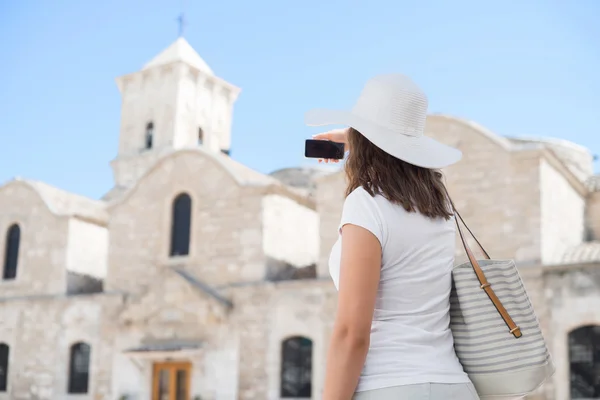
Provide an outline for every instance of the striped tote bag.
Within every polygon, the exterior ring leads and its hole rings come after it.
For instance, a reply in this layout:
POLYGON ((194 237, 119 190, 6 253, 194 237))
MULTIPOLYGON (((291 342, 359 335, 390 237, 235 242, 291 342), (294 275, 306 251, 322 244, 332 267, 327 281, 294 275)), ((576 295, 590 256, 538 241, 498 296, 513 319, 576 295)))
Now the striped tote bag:
POLYGON ((454 213, 460 220, 485 254, 486 259, 477 261, 465 238, 457 218, 456 224, 469 261, 453 268, 453 286, 450 299, 450 326, 454 339, 456 353, 465 371, 469 376, 481 399, 517 399, 533 392, 554 374, 554 366, 542 334, 538 320, 526 292, 524 285, 513 260, 492 260, 467 226, 455 208, 454 213))

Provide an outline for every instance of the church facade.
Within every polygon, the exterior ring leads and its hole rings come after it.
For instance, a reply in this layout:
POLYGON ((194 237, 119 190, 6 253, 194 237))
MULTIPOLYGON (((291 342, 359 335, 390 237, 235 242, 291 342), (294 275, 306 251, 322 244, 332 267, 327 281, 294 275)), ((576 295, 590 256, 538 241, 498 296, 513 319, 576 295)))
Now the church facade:
MULTIPOLYGON (((100 201, 69 193, 38 181, 16 178, 0 187, 0 400, 118 400, 174 400, 319 399, 323 384, 325 356, 336 307, 336 293, 327 271, 328 252, 335 240, 343 202, 344 174, 294 167, 264 176, 229 157, 233 107, 240 89, 218 77, 182 37, 138 71, 116 79, 123 100, 118 154, 111 163, 115 184, 100 201)), ((472 122, 444 115, 430 115, 427 122, 428 134, 463 150, 464 160, 444 171, 455 204, 492 257, 516 259, 557 366, 556 375, 530 399, 564 400, 600 398, 600 176, 593 174, 592 156, 586 148, 561 140, 501 137, 472 122)), ((457 243, 457 263, 465 259, 457 243)))

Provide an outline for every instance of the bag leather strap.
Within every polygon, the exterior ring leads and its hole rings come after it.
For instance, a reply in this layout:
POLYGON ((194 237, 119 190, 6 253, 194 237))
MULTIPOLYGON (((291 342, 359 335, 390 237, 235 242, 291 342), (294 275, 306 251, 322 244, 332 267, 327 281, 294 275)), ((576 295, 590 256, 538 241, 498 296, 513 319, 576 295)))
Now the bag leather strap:
POLYGON ((462 217, 456 209, 456 208, 446 190, 447 197, 452 207, 455 216, 455 220, 462 243, 468 258, 479 281, 481 289, 485 291, 509 329, 509 331, 516 338, 522 337, 522 333, 520 329, 515 323, 495 293, 480 266, 478 261, 467 242, 459 222, 459 219, 476 242, 488 260, 491 258, 469 228, 462 217))

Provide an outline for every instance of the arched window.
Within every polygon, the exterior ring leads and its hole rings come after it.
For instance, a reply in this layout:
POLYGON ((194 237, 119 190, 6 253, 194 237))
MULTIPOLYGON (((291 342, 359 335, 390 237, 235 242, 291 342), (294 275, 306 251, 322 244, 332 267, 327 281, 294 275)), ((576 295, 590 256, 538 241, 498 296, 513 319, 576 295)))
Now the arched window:
POLYGON ((171 240, 170 245, 170 256, 183 256, 189 254, 191 221, 191 199, 189 195, 185 193, 182 193, 173 200, 172 210, 171 240))
POLYGON ((568 338, 569 344, 570 380, 570 399, 574 400, 583 399, 600 399, 600 325, 596 326, 586 326, 576 329, 570 333, 568 338))
POLYGON ((0 392, 6 392, 7 390, 8 377, 9 357, 9 346, 4 343, 0 343, 0 392))
POLYGON ((70 361, 68 387, 68 393, 72 393, 79 394, 88 392, 89 379, 90 359, 91 348, 87 343, 79 342, 72 345, 70 349, 70 361))
POLYGON ((281 354, 281 398, 311 398, 312 394, 312 340, 305 337, 292 337, 282 341, 281 354))
POLYGON ((15 279, 17 271, 18 259, 19 254, 20 238, 21 234, 20 227, 16 224, 12 224, 9 228, 7 232, 6 239, 4 260, 3 277, 6 280, 15 279))
POLYGON ((203 130, 200 126, 198 129, 198 144, 201 145, 203 144, 204 134, 203 130))
POLYGON ((154 129, 153 122, 149 122, 146 127, 145 140, 145 148, 147 149, 151 149, 153 145, 153 137, 154 129))

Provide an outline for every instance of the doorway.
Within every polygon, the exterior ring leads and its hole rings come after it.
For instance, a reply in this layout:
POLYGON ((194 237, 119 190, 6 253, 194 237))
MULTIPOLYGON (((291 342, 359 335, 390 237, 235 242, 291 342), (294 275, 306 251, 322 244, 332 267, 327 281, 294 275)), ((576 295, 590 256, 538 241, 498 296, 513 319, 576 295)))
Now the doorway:
POLYGON ((159 363, 155 363, 153 367, 153 377, 152 400, 188 400, 190 395, 191 367, 191 363, 187 362, 163 362, 159 363))

